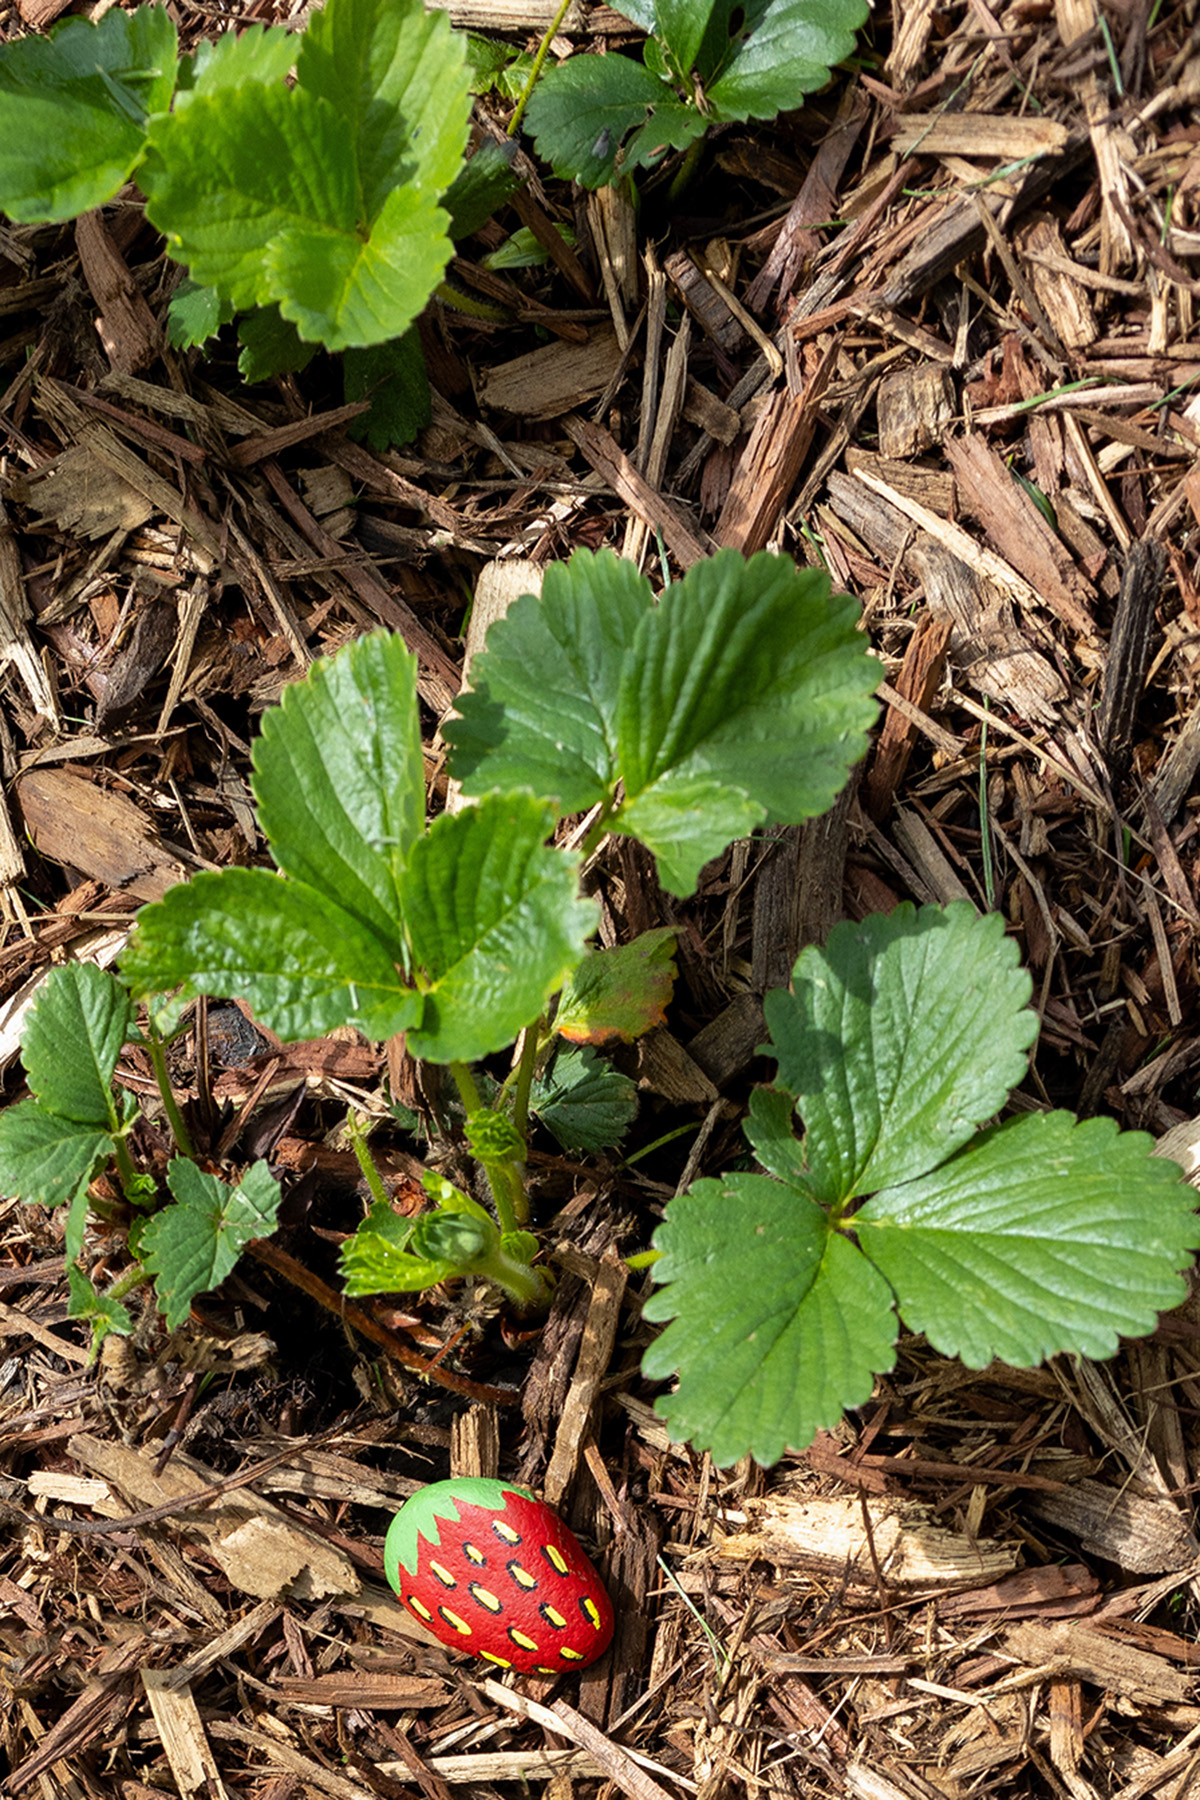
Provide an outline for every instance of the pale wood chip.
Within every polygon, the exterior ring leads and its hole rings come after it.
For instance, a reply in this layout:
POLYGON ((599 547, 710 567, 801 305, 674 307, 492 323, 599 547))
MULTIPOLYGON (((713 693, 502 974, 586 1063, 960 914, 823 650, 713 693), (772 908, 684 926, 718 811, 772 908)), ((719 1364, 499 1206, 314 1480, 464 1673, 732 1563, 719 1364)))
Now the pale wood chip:
POLYGON ((190 1687, 171 1683, 168 1672, 141 1668, 140 1675, 171 1772, 182 1800, 193 1800, 193 1795, 202 1794, 208 1800, 228 1800, 228 1791, 221 1779, 190 1687))
POLYGON ((354 1593, 360 1584, 352 1564, 340 1551, 287 1519, 275 1506, 243 1488, 188 1510, 188 1496, 213 1485, 215 1475, 179 1452, 158 1476, 153 1461, 122 1445, 108 1444, 86 1433, 71 1438, 69 1448, 76 1461, 103 1477, 138 1506, 151 1507, 178 1500, 180 1508, 174 1527, 183 1535, 203 1540, 232 1584, 245 1594, 273 1599, 283 1592, 315 1598, 334 1593, 354 1593))

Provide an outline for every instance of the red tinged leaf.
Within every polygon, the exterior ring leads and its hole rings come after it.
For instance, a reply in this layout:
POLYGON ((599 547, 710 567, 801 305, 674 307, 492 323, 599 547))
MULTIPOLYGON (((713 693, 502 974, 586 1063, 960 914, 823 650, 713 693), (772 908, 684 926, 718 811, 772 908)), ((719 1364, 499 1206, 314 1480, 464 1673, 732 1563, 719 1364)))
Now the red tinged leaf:
POLYGON ((474 1478, 433 1483, 407 1501, 392 1521, 385 1544, 385 1571, 404 1608, 448 1647, 472 1653, 502 1667, 548 1675, 588 1666, 608 1649, 614 1626, 612 1604, 592 1565, 572 1533, 549 1507, 524 1489, 498 1480, 474 1478))

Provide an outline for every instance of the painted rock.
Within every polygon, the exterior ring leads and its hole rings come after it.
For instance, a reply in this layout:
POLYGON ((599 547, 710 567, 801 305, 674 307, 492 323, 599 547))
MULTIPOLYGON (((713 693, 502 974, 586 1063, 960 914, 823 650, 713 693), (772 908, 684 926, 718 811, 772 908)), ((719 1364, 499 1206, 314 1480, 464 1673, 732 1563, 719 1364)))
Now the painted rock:
POLYGON ((611 1602, 592 1565, 572 1533, 546 1505, 524 1489, 496 1479, 465 1478, 431 1484, 409 1499, 395 1516, 387 1534, 384 1554, 386 1575, 406 1610, 448 1647, 472 1653, 504 1668, 547 1674, 583 1668, 601 1656, 611 1641, 614 1620, 611 1602))

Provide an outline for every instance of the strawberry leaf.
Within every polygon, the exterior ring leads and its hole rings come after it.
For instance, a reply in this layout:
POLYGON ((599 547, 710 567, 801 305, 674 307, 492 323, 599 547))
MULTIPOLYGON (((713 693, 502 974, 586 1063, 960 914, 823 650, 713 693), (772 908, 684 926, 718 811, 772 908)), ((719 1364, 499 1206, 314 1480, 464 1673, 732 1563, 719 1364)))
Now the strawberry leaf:
POLYGON ((1200 1242, 1195 1196, 1171 1161, 1151 1155, 1152 1139, 1139 1132, 1120 1132, 1112 1119, 1075 1120, 1069 1113, 1021 1115, 975 1138, 953 1158, 922 1178, 875 1194, 852 1219, 861 1247, 892 1284, 907 1326, 925 1333, 936 1348, 978 1369, 996 1358, 1024 1367, 1063 1350, 1098 1359, 1114 1354, 1120 1334, 1137 1338, 1154 1330, 1157 1314, 1183 1302, 1187 1287, 1179 1274, 1200 1242))
POLYGON ((596 903, 578 898, 578 859, 544 844, 554 822, 551 809, 532 795, 494 795, 458 813, 442 815, 412 853, 401 887, 401 905, 413 966, 424 992, 424 1013, 408 1034, 412 1054, 439 1062, 476 1060, 507 1045, 537 1015, 577 961, 596 922, 596 903))
POLYGON ((415 1025, 422 1014, 422 997, 402 981, 395 966, 403 951, 397 936, 388 944, 352 914, 301 883, 284 880, 264 869, 230 869, 198 876, 169 890, 162 900, 143 908, 121 965, 125 977, 137 993, 178 986, 191 998, 201 994, 245 1000, 262 1023, 287 1041, 318 1036, 349 1023, 378 1040, 415 1025))
POLYGON ((555 1031, 573 1043, 598 1045, 615 1040, 630 1042, 663 1021, 676 973, 673 955, 677 935, 671 927, 644 932, 627 945, 590 952, 577 967, 562 991, 554 1021, 555 1031))
POLYGON ((772 1041, 766 1048, 779 1059, 779 1083, 794 1094, 806 1130, 805 1151, 816 1189, 828 1202, 842 1201, 922 1174, 946 1159, 1003 1107, 1010 1089, 1022 1079, 1038 1019, 1027 1007, 1032 986, 999 914, 978 915, 965 901, 945 908, 901 906, 891 913, 836 926, 823 950, 807 949, 796 962, 792 992, 774 991, 763 1002, 772 1041))
POLYGON ((703 1180, 670 1204, 652 1242, 662 1254, 653 1271, 659 1286, 644 1305, 648 1320, 673 1320, 645 1354, 644 1370, 654 1380, 681 1372, 677 1388, 656 1404, 674 1436, 710 1450, 715 1463, 724 1466, 749 1453, 764 1464, 775 1463, 787 1447, 803 1448, 819 1429, 833 1427, 844 1409, 869 1398, 875 1373, 891 1369, 896 1328, 888 1284, 847 1239, 831 1229, 826 1213, 799 1187, 751 1174, 732 1174, 721 1180, 703 1180))
POLYGON ((559 1053, 548 1073, 534 1082, 529 1107, 568 1151, 595 1152, 618 1145, 637 1113, 637 1084, 604 1061, 594 1050, 587 1048, 559 1053))
POLYGON ((176 1330, 186 1322, 195 1295, 211 1291, 231 1273, 248 1242, 273 1234, 282 1192, 266 1163, 257 1161, 249 1168, 236 1188, 201 1170, 187 1158, 176 1157, 168 1168, 168 1182, 176 1203, 155 1215, 146 1225, 141 1238, 141 1261, 155 1277, 156 1295, 169 1330, 176 1330))
POLYGON ((524 782, 555 800, 564 812, 613 801, 618 778, 627 796, 612 818, 613 829, 638 836, 659 857, 662 880, 680 896, 693 892, 703 863, 760 821, 797 822, 829 806, 864 747, 877 673, 855 624, 858 609, 847 596, 830 596, 827 578, 765 553, 749 560, 725 550, 699 564, 652 605, 647 583, 610 553, 579 553, 547 583, 541 601, 522 599, 492 628, 446 735, 453 748, 452 770, 469 794, 524 782))
POLYGON ((438 195, 452 181, 466 142, 469 101, 463 52, 442 13, 426 13, 419 0, 329 0, 299 44, 295 86, 285 84, 282 42, 246 33, 196 68, 193 88, 174 113, 152 119, 143 176, 150 218, 166 233, 173 254, 240 311, 276 306, 304 340, 336 350, 382 342, 402 335, 429 298, 452 252, 438 195))
POLYGON ((90 963, 72 962, 50 971, 30 1011, 22 1037, 22 1056, 30 1088, 46 1109, 64 1118, 108 1131, 119 1125, 110 1085, 121 1049, 129 1034, 132 1013, 128 994, 114 976, 90 963))
POLYGON ((68 220, 110 200, 134 172, 143 155, 147 116, 167 109, 176 82, 176 30, 164 6, 141 5, 129 10, 114 8, 96 26, 76 18, 60 23, 47 38, 32 33, 0 48, 0 207, 18 223, 68 220))

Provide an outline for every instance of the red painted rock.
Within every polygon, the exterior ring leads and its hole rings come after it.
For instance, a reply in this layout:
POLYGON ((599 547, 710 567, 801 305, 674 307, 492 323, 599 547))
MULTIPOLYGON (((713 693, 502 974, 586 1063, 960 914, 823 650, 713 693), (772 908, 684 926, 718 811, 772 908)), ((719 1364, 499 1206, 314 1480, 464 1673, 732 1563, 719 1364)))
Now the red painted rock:
POLYGON ((613 1634, 612 1604, 592 1565, 572 1533, 546 1505, 524 1489, 498 1480, 471 1478, 432 1483, 408 1500, 396 1515, 386 1536, 385 1574, 408 1612, 448 1647, 472 1653, 502 1667, 548 1675, 583 1668, 604 1654, 613 1634))

